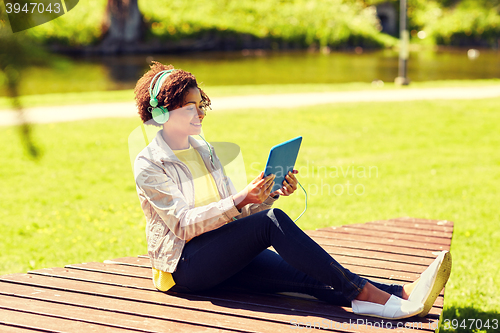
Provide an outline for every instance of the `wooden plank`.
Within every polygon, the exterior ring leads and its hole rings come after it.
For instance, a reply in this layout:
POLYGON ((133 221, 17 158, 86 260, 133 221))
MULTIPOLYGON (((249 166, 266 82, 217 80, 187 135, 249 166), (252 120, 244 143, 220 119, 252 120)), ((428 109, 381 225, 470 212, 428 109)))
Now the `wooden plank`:
POLYGON ((66 265, 65 268, 90 271, 110 273, 118 275, 143 278, 148 279, 150 282, 152 278, 152 272, 151 268, 146 268, 127 265, 113 264, 109 264, 97 262, 90 262, 88 263, 66 265))
POLYGON ((393 270, 403 272, 415 273, 419 273, 429 266, 423 265, 411 263, 407 263, 395 262, 384 260, 371 258, 361 257, 348 256, 344 255, 334 255, 333 258, 343 265, 363 266, 383 269, 391 271, 393 270))
MULTIPOLYGON (((451 243, 450 238, 446 237, 437 237, 421 235, 416 235, 401 233, 397 233, 385 231, 369 230, 348 226, 343 227, 333 227, 329 228, 319 229, 316 231, 321 231, 330 232, 338 234, 352 234, 360 236, 365 236, 374 238, 385 239, 390 239, 405 240, 409 242, 436 243, 435 244, 447 245, 448 247, 451 243)), ((331 237, 336 237, 333 233, 331 237)))
POLYGON ((400 218, 395 218, 389 219, 386 221, 405 222, 413 222, 422 224, 437 225, 455 226, 453 221, 444 220, 428 219, 427 219, 408 217, 398 217, 400 218))
POLYGON ((421 230, 430 230, 443 231, 452 234, 453 232, 453 223, 448 223, 441 225, 437 224, 428 224, 416 222, 408 221, 399 221, 383 220, 381 221, 375 221, 364 223, 368 227, 373 228, 379 225, 390 226, 398 228, 399 226, 403 226, 407 228, 421 230))
MULTIPOLYGON (((5 333, 12 333, 39 332, 48 332, 50 331, 46 331, 31 329, 24 327, 11 326, 6 324, 0 324, 0 332, 5 333)), ((0 309, 0 312, 4 310, 2 309, 0 309)), ((0 313, 0 317, 2 316, 0 313)))
MULTIPOLYGON (((400 226, 387 226, 383 224, 376 224, 376 231, 387 232, 393 234, 404 234, 418 236, 424 236, 428 237, 439 238, 450 239, 452 235, 452 232, 448 232, 444 230, 435 230, 428 228, 423 227, 418 229, 399 225, 400 226)), ((367 230, 374 230, 373 226, 365 224, 355 224, 351 225, 342 227, 345 228, 351 228, 367 230)))
POLYGON ((78 271, 73 269, 61 268, 46 268, 41 270, 30 271, 28 275, 43 275, 51 277, 56 277, 76 280, 90 282, 100 283, 110 285, 147 290, 156 290, 150 279, 138 278, 127 276, 117 276, 110 274, 95 272, 78 271))
POLYGON ((434 260, 430 257, 416 257, 410 254, 390 253, 386 252, 374 251, 362 249, 349 248, 337 247, 334 245, 321 245, 334 258, 341 255, 352 257, 367 258, 381 260, 388 262, 388 266, 390 262, 405 263, 411 263, 420 265, 426 267, 434 260))
POLYGON ((354 248, 367 248, 377 250, 388 251, 400 253, 419 255, 424 257, 429 256, 429 253, 433 251, 441 251, 449 248, 449 245, 438 244, 420 243, 409 242, 405 240, 397 240, 389 238, 383 239, 358 235, 353 233, 349 233, 326 231, 317 230, 308 232, 306 233, 320 245, 330 245, 354 248))
MULTIPOLYGON (((166 320, 114 311, 103 311, 104 309, 93 308, 80 305, 84 304, 85 296, 78 294, 70 299, 74 305, 66 303, 64 298, 69 296, 63 292, 58 291, 52 295, 52 299, 48 301, 21 297, 0 295, 0 303, 8 304, 10 309, 26 313, 36 314, 63 319, 71 321, 79 321, 94 325, 101 325, 110 326, 116 328, 129 329, 141 332, 184 332, 188 333, 199 329, 206 332, 216 331, 221 328, 216 325, 196 325, 196 323, 188 324, 172 319, 166 320), (62 300, 54 302, 53 298, 59 298, 62 300), (80 297, 81 301, 77 301, 80 297)), ((37 288, 28 291, 35 295, 49 294, 51 291, 44 292, 41 288, 37 288)), ((130 308, 130 313, 134 310, 140 313, 141 307, 137 305, 130 308)), ((247 330, 231 329, 231 331, 250 332, 247 330)), ((215 321, 219 324, 225 324, 225 322, 221 322, 215 321)), ((105 299, 101 297, 100 302, 102 303, 105 299)), ((19 292, 20 287, 14 288, 19 292)))
POLYGON ((105 260, 104 263, 119 263, 123 265, 128 265, 138 267, 148 268, 151 269, 151 265, 149 257, 146 255, 141 255, 137 257, 123 257, 109 260, 105 260))
MULTIPOLYGON (((366 239, 362 236, 357 236, 353 234, 337 234, 332 237, 332 235, 325 235, 325 233, 315 232, 306 233, 317 243, 321 246, 333 246, 342 248, 363 250, 389 252, 412 256, 416 256, 433 259, 437 256, 433 253, 448 249, 450 245, 431 245, 425 247, 426 244, 415 246, 401 246, 396 244, 390 239, 386 239, 384 243, 380 240, 376 241, 372 241, 372 239, 366 239)), ((429 261, 425 261, 417 263, 423 265, 429 261)))
MULTIPOLYGON (((81 302, 82 298, 81 294, 98 295, 98 299, 104 297, 108 298, 112 307, 116 307, 117 299, 121 300, 126 299, 134 301, 139 300, 145 304, 139 308, 149 308, 156 303, 169 308, 162 311, 178 318, 173 307, 180 307, 187 317, 187 321, 191 317, 197 318, 195 312, 201 309, 205 312, 210 311, 205 317, 213 321, 214 313, 237 317, 238 322, 247 316, 251 321, 266 322, 266 328, 258 327, 257 331, 276 332, 277 327, 281 332, 285 328, 289 329, 292 322, 325 322, 335 328, 335 322, 342 323, 350 320, 354 321, 360 317, 353 314, 348 309, 330 305, 322 302, 315 302, 285 298, 268 294, 251 294, 234 291, 220 290, 194 295, 155 292, 100 285, 84 282, 50 278, 45 276, 36 276, 32 280, 21 274, 8 276, 12 282, 25 283, 41 294, 42 287, 50 287, 56 290, 48 289, 48 293, 54 293, 63 296, 62 292, 76 291, 76 302, 81 302), (281 326, 269 325, 267 321, 280 322, 281 326)), ((375 325, 382 321, 375 318, 366 317, 365 323, 375 325)), ((99 306, 108 308, 108 305, 98 301, 99 306)), ((344 330, 346 331, 367 332, 362 330, 344 330)), ((18 296, 20 291, 19 287, 14 291, 18 296)), ((415 319, 423 324, 427 320, 415 319)), ((30 289, 24 292, 29 295, 30 289)), ((61 297, 67 301, 68 297, 61 297)))
POLYGON ((23 330, 30 330, 50 332, 78 332, 113 333, 130 332, 130 330, 111 327, 104 325, 99 325, 78 321, 63 319, 55 317, 51 317, 41 314, 35 314, 6 308, 0 305, 0 323, 5 325, 14 326, 23 330))
POLYGON ((359 251, 364 251, 363 257, 368 258, 392 258, 392 256, 388 256, 385 254, 390 254, 403 257, 398 261, 407 263, 409 262, 413 262, 414 259, 416 263, 427 262, 431 262, 435 259, 436 255, 431 251, 401 248, 385 245, 386 246, 375 244, 350 241, 332 240, 327 239, 318 243, 329 253, 332 253, 334 258, 336 253, 362 253, 359 251), (418 257, 431 259, 426 261, 424 260, 417 261, 418 257), (338 250, 343 247, 346 251, 338 250))
MULTIPOLYGON (((379 224, 392 223, 396 223, 396 225, 417 224, 421 227, 434 228, 432 227, 445 228, 449 228, 453 229, 454 223, 453 221, 445 220, 420 219, 417 218, 392 218, 394 219, 367 221, 363 224, 381 223, 379 224)), ((363 223, 358 223, 361 224, 363 223)))
POLYGON ((447 244, 445 243, 449 241, 451 233, 442 232, 444 230, 436 231, 428 230, 424 228, 416 229, 410 227, 406 228, 394 226, 386 226, 382 224, 372 224, 368 229, 366 224, 354 224, 352 225, 348 225, 333 227, 329 227, 317 230, 348 230, 355 233, 358 232, 363 232, 363 234, 370 235, 370 232, 357 231, 357 229, 363 229, 375 232, 377 233, 377 237, 384 237, 396 239, 406 239, 415 242, 424 242, 428 240, 435 242, 447 244), (415 236, 415 238, 411 237, 415 236))

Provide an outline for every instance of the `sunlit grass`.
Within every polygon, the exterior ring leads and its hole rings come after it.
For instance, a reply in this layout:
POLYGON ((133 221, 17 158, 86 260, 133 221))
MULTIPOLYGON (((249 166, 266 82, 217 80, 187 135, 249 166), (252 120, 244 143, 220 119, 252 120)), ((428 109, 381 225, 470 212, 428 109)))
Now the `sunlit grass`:
POLYGON ((13 127, 0 129, 3 143, 11 142, 2 149, 2 161, 0 165, 2 184, 0 217, 2 232, 0 272, 21 272, 35 268, 51 266, 61 266, 66 263, 100 259, 116 256, 120 252, 132 255, 144 252, 144 220, 136 195, 130 163, 127 158, 128 153, 126 136, 133 120, 109 120, 101 121, 91 121, 35 126, 33 130, 35 145, 42 150, 42 159, 34 162, 23 153, 17 130, 13 127))
MULTIPOLYGON (((248 178, 253 177, 264 164, 270 147, 300 134, 304 138, 297 165, 301 182, 309 193, 308 212, 297 222, 303 229, 310 229, 403 216, 453 220, 455 225, 452 247, 454 266, 446 291, 444 319, 478 317, 488 319, 500 318, 500 260, 495 251, 500 247, 500 228, 498 211, 500 174, 499 98, 469 101, 429 101, 343 104, 287 109, 267 109, 212 112, 205 120, 204 131, 208 141, 230 141, 238 144, 242 149, 248 178)), ((44 153, 39 161, 30 160, 23 151, 16 127, 0 127, 3 157, 0 164, 2 187, 0 194, 0 226, 3 232, 0 247, 0 274, 64 265, 70 263, 97 261, 123 256, 132 256, 146 252, 144 228, 145 223, 136 194, 128 155, 127 136, 139 124, 137 119, 105 119, 33 126, 35 143, 44 153)), ((304 208, 304 196, 300 192, 288 198, 281 198, 277 204, 295 218, 304 208)))

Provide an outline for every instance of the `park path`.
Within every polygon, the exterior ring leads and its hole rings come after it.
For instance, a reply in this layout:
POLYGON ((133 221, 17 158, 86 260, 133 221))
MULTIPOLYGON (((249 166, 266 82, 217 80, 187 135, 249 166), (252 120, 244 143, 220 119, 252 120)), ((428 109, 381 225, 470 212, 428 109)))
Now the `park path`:
MULTIPOLYGON (((441 100, 476 99, 500 97, 500 85, 477 87, 421 88, 405 88, 390 90, 376 90, 306 93, 263 95, 238 96, 213 98, 211 112, 255 108, 287 108, 316 105, 338 103, 365 102, 408 101, 419 100, 441 100)), ((30 123, 47 123, 72 121, 95 118, 130 117, 138 116, 133 100, 132 102, 86 104, 28 108, 23 111, 25 119, 30 123)), ((10 111, 0 111, 0 126, 9 126, 19 124, 20 120, 18 112, 10 111)))

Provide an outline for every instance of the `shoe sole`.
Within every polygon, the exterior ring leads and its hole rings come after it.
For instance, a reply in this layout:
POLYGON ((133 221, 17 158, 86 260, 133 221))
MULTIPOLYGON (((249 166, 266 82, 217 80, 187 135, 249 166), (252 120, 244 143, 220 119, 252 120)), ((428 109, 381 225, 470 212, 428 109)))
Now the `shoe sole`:
POLYGON ((391 320, 396 320, 408 318, 413 317, 417 315, 415 312, 415 314, 411 314, 398 317, 391 318, 387 317, 370 314, 356 313, 355 314, 359 315, 372 317, 384 319, 391 320))
POLYGON ((450 252, 446 252, 442 261, 438 269, 433 285, 429 294, 423 303, 424 307, 422 312, 417 316, 424 317, 428 314, 441 291, 444 287, 450 275, 451 271, 451 267, 452 263, 451 254, 450 252))

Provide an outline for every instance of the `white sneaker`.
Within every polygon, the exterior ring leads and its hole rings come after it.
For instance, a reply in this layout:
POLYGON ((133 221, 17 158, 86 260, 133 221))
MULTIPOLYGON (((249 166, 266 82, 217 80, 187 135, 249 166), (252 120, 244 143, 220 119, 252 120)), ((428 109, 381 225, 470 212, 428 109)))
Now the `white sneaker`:
POLYGON ((375 303, 363 301, 355 300, 352 301, 352 309, 355 314, 365 315, 387 319, 401 319, 411 317, 420 313, 423 309, 423 305, 420 303, 408 301, 393 295, 391 295, 388 301, 383 305, 375 303))
POLYGON ((442 251, 430 266, 421 274, 420 279, 408 298, 408 300, 419 303, 423 303, 424 307, 423 311, 419 314, 420 318, 426 316, 432 307, 437 297, 447 282, 451 272, 451 265, 452 261, 450 252, 446 251, 442 251))

